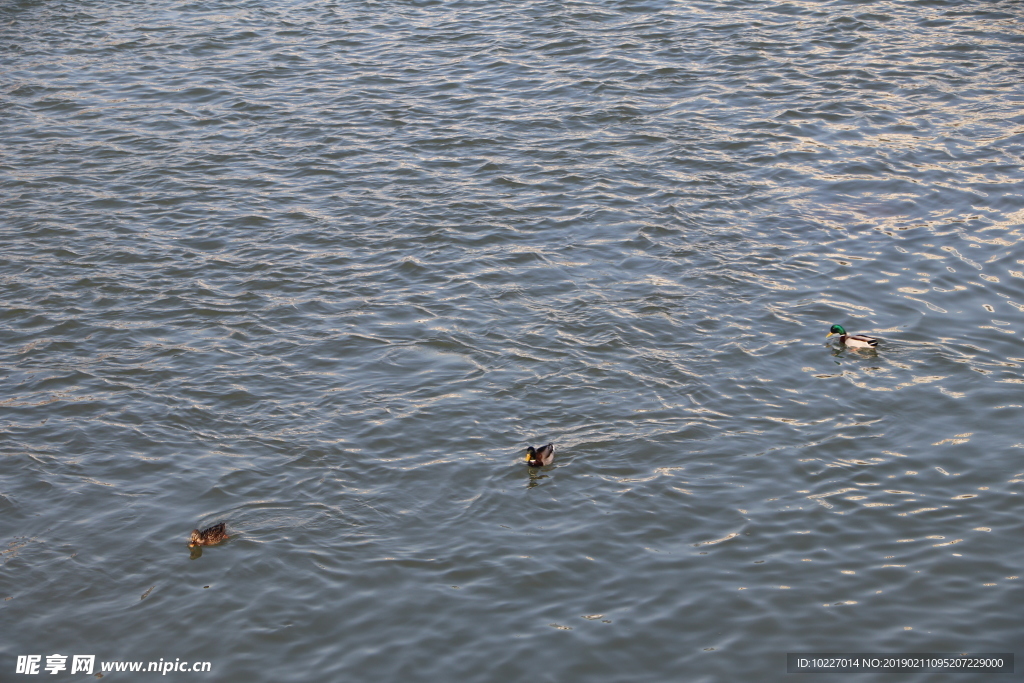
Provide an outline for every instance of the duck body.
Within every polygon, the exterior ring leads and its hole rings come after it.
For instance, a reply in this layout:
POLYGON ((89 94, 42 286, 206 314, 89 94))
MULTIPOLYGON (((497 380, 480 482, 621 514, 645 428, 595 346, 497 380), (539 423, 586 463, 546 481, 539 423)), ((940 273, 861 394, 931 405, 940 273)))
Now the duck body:
POLYGON ((225 523, 222 522, 201 531, 197 529, 192 532, 188 545, 191 549, 197 546, 206 546, 218 544, 229 538, 226 530, 225 523))
POLYGON ((826 339, 834 335, 838 334, 840 343, 852 348, 876 348, 878 343, 877 339, 863 335, 849 335, 841 325, 832 325, 826 339))
POLYGON ((527 448, 526 458, 527 464, 531 467, 537 467, 548 466, 553 462, 554 452, 553 444, 550 443, 537 449, 531 446, 527 448))

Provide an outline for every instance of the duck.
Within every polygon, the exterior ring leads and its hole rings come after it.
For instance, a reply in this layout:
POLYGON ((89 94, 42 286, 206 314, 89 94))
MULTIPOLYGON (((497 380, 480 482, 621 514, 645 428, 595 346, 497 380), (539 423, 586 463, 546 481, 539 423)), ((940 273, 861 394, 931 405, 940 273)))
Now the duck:
POLYGON ((191 549, 197 546, 207 546, 219 544, 229 538, 225 527, 225 523, 222 522, 201 531, 197 529, 193 530, 188 545, 191 549))
POLYGON ((841 325, 835 324, 831 327, 826 339, 836 334, 840 335, 839 339, 840 343, 852 348, 875 348, 878 343, 877 339, 864 335, 849 335, 841 325))
POLYGON ((550 443, 537 449, 531 446, 527 448, 526 457, 527 464, 531 467, 537 467, 548 466, 553 462, 554 452, 553 444, 550 443))

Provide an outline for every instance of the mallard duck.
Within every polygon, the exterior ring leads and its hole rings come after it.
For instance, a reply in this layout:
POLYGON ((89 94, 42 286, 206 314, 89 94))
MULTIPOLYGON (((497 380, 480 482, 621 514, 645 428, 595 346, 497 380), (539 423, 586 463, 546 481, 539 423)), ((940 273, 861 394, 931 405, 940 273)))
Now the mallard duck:
POLYGON ((225 523, 219 523, 202 531, 197 529, 192 532, 188 545, 190 547, 215 545, 229 538, 226 532, 225 523))
POLYGON ((835 324, 830 328, 830 332, 825 339, 837 334, 841 336, 839 338, 840 343, 852 348, 875 348, 878 343, 877 339, 863 335, 849 335, 841 325, 835 324))
POLYGON ((553 444, 550 443, 537 449, 531 446, 527 448, 526 457, 527 464, 532 467, 548 466, 553 462, 554 452, 553 444))

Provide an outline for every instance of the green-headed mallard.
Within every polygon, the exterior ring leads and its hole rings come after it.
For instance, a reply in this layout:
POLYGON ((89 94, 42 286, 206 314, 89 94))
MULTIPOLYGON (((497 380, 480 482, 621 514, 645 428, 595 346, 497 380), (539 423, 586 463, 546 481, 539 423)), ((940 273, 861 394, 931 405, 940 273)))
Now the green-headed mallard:
POLYGON ((225 523, 221 522, 202 531, 197 529, 192 532, 188 545, 190 547, 215 545, 224 541, 229 537, 226 532, 225 523))
POLYGON ((527 448, 526 457, 527 464, 532 467, 548 466, 553 462, 554 452, 553 444, 550 443, 537 449, 531 446, 527 448))
POLYGON ((841 325, 835 324, 830 328, 830 332, 826 339, 836 334, 840 335, 839 339, 840 343, 852 348, 875 348, 878 343, 877 339, 863 335, 849 335, 841 325))

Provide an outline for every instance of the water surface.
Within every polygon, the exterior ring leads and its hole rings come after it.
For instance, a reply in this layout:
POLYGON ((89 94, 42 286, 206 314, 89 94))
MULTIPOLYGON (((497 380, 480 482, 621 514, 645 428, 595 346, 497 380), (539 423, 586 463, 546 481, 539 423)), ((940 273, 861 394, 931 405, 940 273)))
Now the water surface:
MULTIPOLYGON (((0 454, 2 670, 23 654, 95 654, 98 660, 207 660, 215 681, 783 681, 787 651, 1013 651, 1021 637, 1022 370, 1024 28, 1019 3, 1003 0, 468 2, 158 2, 35 0, 0 4, 0 454), (192 528, 226 519, 234 538, 192 560, 185 543, 192 528), (831 323, 883 338, 876 354, 824 343, 831 323), (556 465, 530 473, 522 451, 553 440, 556 465)), ((863 681, 995 680, 987 675, 860 676, 863 681)))

